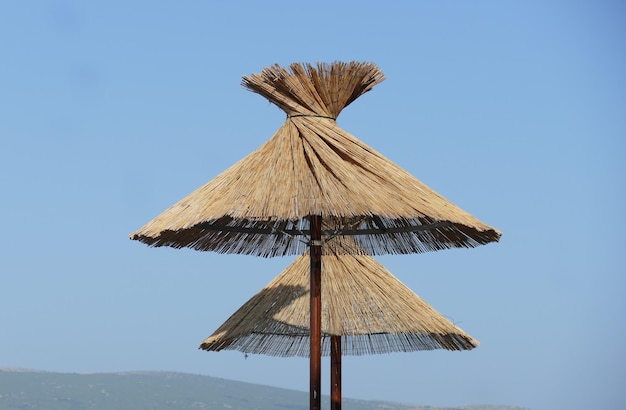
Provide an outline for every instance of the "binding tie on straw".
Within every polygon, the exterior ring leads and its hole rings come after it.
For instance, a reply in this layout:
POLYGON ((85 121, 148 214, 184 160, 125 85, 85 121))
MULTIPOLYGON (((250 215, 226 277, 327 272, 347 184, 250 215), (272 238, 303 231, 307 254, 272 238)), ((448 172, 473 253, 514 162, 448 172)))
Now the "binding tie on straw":
POLYGON ((328 116, 319 115, 311 114, 296 114, 292 115, 287 115, 287 118, 302 117, 313 117, 330 119, 334 121, 336 121, 336 118, 328 116))

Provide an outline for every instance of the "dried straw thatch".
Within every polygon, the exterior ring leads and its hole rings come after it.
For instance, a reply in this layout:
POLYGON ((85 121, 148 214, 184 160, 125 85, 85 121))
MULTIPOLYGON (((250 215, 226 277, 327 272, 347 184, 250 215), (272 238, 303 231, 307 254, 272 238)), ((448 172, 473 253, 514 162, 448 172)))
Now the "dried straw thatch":
POLYGON ((370 254, 413 253, 456 247, 471 247, 499 240, 500 233, 459 208, 426 186, 397 165, 337 126, 335 120, 343 108, 384 79, 384 75, 375 64, 353 62, 336 64, 292 64, 289 70, 276 65, 243 79, 244 87, 267 98, 287 113, 287 120, 269 141, 132 234, 131 238, 153 246, 189 247, 198 250, 271 256, 302 253, 307 245, 298 237, 309 234, 309 215, 321 215, 324 223, 323 236, 355 236, 357 242, 370 254))
MULTIPOLYGON (((476 341, 421 299, 372 257, 367 255, 325 254, 322 264, 322 354, 330 355, 330 336, 341 336, 343 354, 357 355, 439 349, 456 350, 469 350, 479 345, 476 341)), ((217 351, 225 349, 278 356, 309 356, 309 255, 302 255, 238 310, 208 338, 199 347, 204 350, 217 351)))

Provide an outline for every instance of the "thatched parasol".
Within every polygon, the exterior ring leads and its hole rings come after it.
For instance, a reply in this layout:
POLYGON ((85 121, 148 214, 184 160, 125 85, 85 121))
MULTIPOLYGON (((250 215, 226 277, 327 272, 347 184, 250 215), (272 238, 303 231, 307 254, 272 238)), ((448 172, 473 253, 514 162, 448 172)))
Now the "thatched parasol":
POLYGON ((370 254, 413 253, 456 247, 472 247, 498 240, 501 234, 448 201, 376 151, 340 128, 335 121, 342 109, 385 78, 375 64, 352 62, 314 65, 292 64, 289 71, 279 66, 272 66, 255 75, 243 78, 244 87, 265 97, 287 113, 287 120, 269 141, 132 234, 132 238, 153 246, 187 247, 199 250, 269 256, 302 253, 307 246, 298 236, 310 234, 310 215, 323 215, 324 235, 357 235, 356 241, 370 254))
MULTIPOLYGON (((342 336, 342 353, 346 355, 359 355, 439 349, 454 350, 469 350, 479 345, 476 341, 425 302, 372 257, 368 255, 348 255, 324 254, 322 270, 322 318, 321 322, 322 342, 322 355, 330 355, 330 336, 342 336)), ((309 255, 305 254, 299 257, 259 292, 249 300, 201 344, 200 348, 208 351, 235 350, 250 353, 284 357, 297 356, 308 357, 310 340, 309 295, 309 255)))
MULTIPOLYGON (((453 350, 469 350, 479 345, 476 341, 421 299, 372 257, 367 255, 325 254, 323 259, 322 282, 321 355, 331 356, 331 404, 334 409, 341 409, 341 356, 440 349, 453 350)), ((208 351, 232 350, 276 356, 309 356, 310 339, 309 324, 309 259, 307 254, 297 258, 293 263, 248 301, 199 346, 208 351)))
POLYGON ((242 78, 244 87, 265 97, 287 113, 287 120, 271 139, 255 151, 168 209, 131 235, 132 239, 154 246, 188 247, 199 250, 269 256, 300 254, 310 247, 311 271, 311 390, 311 409, 320 409, 320 287, 322 240, 335 236, 340 243, 347 237, 354 236, 357 243, 370 254, 413 253, 457 247, 471 247, 500 240, 500 233, 459 208, 423 184, 398 166, 339 127, 335 121, 341 110, 384 79, 383 73, 372 63, 336 62, 331 64, 292 64, 288 70, 276 65, 265 69, 260 74, 242 78))

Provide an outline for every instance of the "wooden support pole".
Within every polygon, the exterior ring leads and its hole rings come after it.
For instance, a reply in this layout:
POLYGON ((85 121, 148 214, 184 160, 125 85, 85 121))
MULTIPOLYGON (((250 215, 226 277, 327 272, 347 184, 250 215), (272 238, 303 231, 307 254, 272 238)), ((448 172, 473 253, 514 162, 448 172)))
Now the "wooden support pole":
POLYGON ((335 335, 331 335, 331 355, 330 359, 331 363, 331 410, 341 410, 342 395, 341 390, 341 358, 342 354, 341 349, 341 336, 335 335))
POLYGON ((322 219, 321 215, 312 215, 310 218, 310 225, 311 239, 310 248, 310 410, 321 410, 321 282, 322 260, 322 252, 321 231, 322 219))

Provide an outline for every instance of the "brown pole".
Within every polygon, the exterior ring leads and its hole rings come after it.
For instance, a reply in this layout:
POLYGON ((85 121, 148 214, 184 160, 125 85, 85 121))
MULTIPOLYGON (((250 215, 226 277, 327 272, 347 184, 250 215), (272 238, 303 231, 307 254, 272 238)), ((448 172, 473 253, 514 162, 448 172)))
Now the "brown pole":
POLYGON ((335 335, 331 335, 331 359, 330 357, 331 364, 331 410, 341 410, 341 354, 341 336, 335 335))
POLYGON ((322 219, 321 215, 312 215, 310 218, 310 230, 311 234, 310 253, 310 410, 321 410, 321 286, 322 254, 321 231, 322 219))

